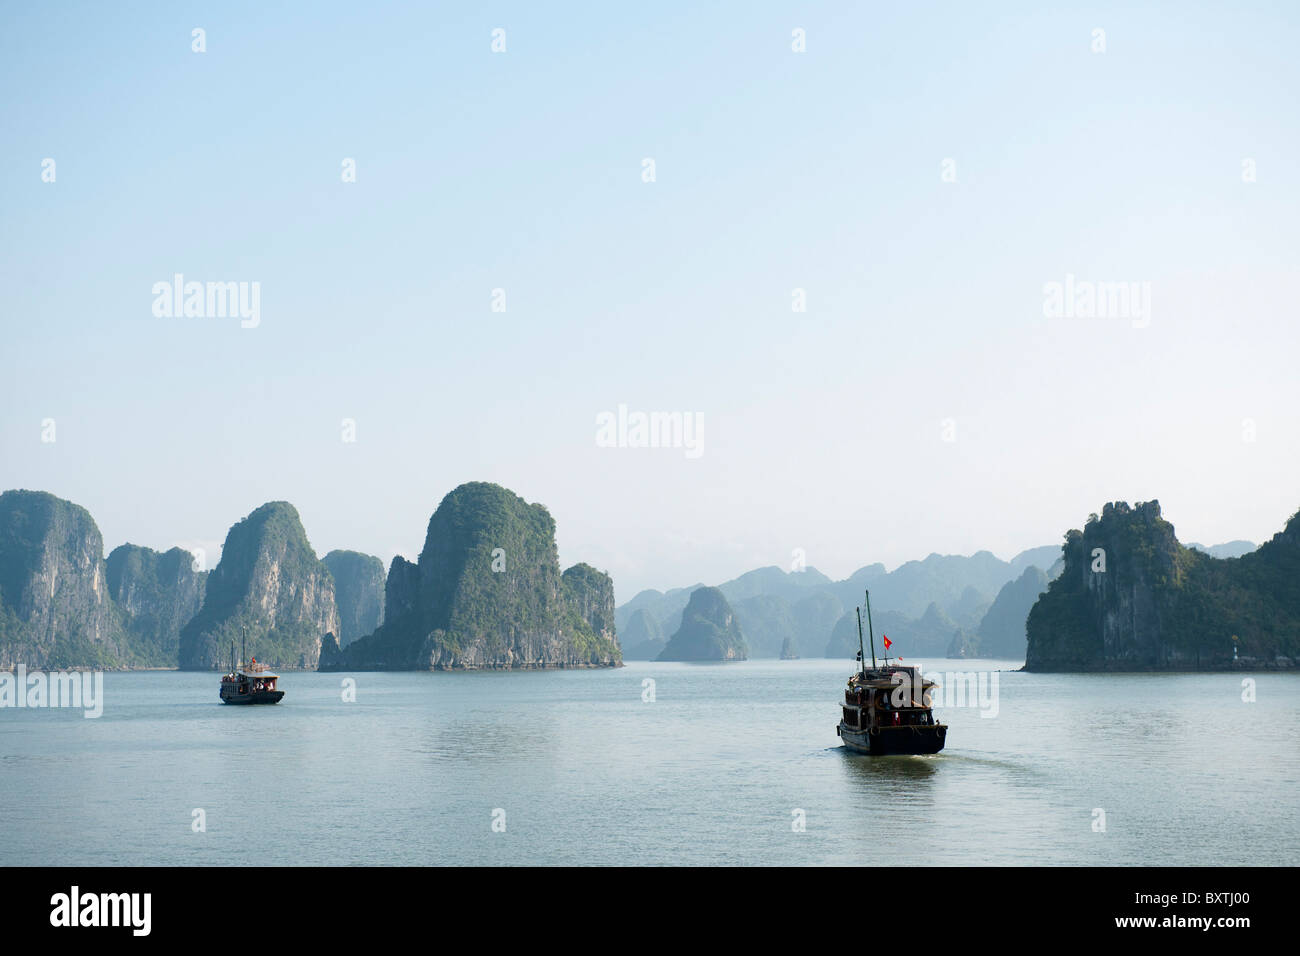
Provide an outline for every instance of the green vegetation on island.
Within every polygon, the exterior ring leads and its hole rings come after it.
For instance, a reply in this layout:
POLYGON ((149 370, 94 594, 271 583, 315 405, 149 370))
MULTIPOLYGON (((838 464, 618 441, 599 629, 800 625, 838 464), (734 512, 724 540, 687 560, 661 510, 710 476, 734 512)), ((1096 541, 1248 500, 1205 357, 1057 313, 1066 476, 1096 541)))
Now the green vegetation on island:
POLYGON ((389 574, 385 623, 373 633, 343 648, 328 644, 319 666, 323 670, 367 670, 586 667, 616 666, 622 659, 616 635, 613 585, 608 575, 581 563, 560 574, 554 520, 544 505, 530 504, 501 485, 471 481, 445 495, 429 521, 424 547, 416 564, 395 558, 389 574))
POLYGON ((335 597, 340 619, 339 644, 344 647, 358 638, 372 633, 383 621, 385 605, 385 572, 382 560, 377 557, 347 550, 333 550, 321 559, 334 579, 335 597))
POLYGON ((108 554, 106 565, 109 595, 120 613, 136 659, 147 666, 175 667, 178 661, 180 632, 201 608, 206 590, 207 572, 198 570, 192 553, 177 547, 161 553, 145 547, 125 543, 108 554))
POLYGON ((140 663, 109 595, 102 537, 96 524, 86 509, 45 492, 13 490, 0 494, 0 669, 10 669, 20 663, 32 668, 118 668, 140 663))
POLYGON ((228 666, 232 641, 238 655, 246 635, 248 655, 276 667, 315 668, 325 634, 338 634, 339 622, 332 574, 311 549, 296 509, 287 502, 279 501, 262 505, 229 529, 219 563, 209 576, 204 603, 198 614, 185 627, 180 635, 179 662, 182 669, 219 669, 228 666))
POLYGON ((1107 503, 1100 516, 1092 515, 1082 530, 1071 530, 1065 535, 1063 572, 1032 607, 1027 620, 1027 671, 1147 670, 1294 666, 1300 647, 1300 590, 1294 585, 1300 575, 1300 513, 1293 515, 1284 529, 1259 548, 1235 558, 1222 559, 1181 545, 1156 500, 1131 506, 1124 502, 1107 503))

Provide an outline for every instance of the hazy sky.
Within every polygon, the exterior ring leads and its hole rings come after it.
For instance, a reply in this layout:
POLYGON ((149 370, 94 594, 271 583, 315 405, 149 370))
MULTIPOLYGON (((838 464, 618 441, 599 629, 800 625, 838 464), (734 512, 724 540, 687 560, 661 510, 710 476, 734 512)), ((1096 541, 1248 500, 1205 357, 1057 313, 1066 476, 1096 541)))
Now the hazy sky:
POLYGON ((1060 538, 1108 500, 1158 498, 1183 541, 1266 540, 1299 506, 1300 10, 1294 3, 1086 3, 920 3, 538 4, 385 5, 6 4, 0 13, 0 313, 3 317, 0 488, 43 488, 89 508, 111 548, 123 542, 218 549, 230 525, 267 499, 292 500, 315 548, 417 555, 433 508, 459 482, 490 479, 553 511, 564 565, 583 559, 612 572, 620 603, 642 588, 718 582, 758 565, 790 565, 794 548, 835 578, 868 563, 988 549, 1002 557, 1060 538), (243 329, 239 317, 156 317, 153 286, 180 273, 189 281, 259 283, 259 325, 243 329), (703 424, 699 456, 683 448, 600 447, 596 419, 622 405, 632 412, 680 412, 703 424), (1046 284, 1137 283, 1151 298, 1131 316, 1045 315, 1046 284))

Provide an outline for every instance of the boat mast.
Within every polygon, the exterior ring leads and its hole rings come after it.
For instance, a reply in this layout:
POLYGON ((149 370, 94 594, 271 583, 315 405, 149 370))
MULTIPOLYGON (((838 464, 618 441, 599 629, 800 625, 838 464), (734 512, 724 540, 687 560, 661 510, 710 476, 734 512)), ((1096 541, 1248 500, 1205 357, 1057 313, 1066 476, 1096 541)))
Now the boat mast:
POLYGON ((864 590, 866 601, 866 605, 868 620, 868 629, 871 641, 871 651, 872 655, 873 669, 877 667, 874 646, 874 634, 871 625, 871 617, 869 601, 869 590, 864 590))
POLYGON ((865 677, 865 664, 863 642, 863 633, 861 615, 861 607, 855 609, 857 613, 859 636, 859 642, 860 646, 857 658, 860 665, 860 672, 865 677))

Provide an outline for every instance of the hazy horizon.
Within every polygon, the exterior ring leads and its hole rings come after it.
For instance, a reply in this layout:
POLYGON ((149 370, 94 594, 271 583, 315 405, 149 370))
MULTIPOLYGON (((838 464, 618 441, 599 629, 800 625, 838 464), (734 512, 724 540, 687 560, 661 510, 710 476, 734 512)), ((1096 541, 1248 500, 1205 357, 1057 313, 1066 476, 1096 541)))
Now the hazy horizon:
POLYGON ((0 16, 0 205, 7 369, 0 412, 0 488, 43 489, 89 509, 106 543, 206 549, 211 567, 229 526, 269 499, 293 502, 315 549, 416 556, 437 503, 462 481, 491 480, 552 511, 563 565, 585 561, 612 574, 619 604, 641 591, 724 581, 759 566, 790 567, 794 552, 837 581, 861 566, 988 550, 1003 559, 1060 539, 1110 500, 1158 500, 1182 542, 1267 541, 1300 506, 1300 340, 1293 295, 1300 275, 1300 139, 1293 120, 1300 29, 1291 7, 1097 3, 1047 11, 1016 2, 989 13, 951 2, 904 9, 758 3, 739 9, 538 9, 522 3, 455 11, 323 4, 308 16, 259 6, 6 9, 0 16), (160 316, 158 284, 257 283, 257 316, 160 316), (620 411, 679 415, 694 431, 668 448, 600 431, 620 411), (1079 314, 1110 296, 1119 314, 1079 314))

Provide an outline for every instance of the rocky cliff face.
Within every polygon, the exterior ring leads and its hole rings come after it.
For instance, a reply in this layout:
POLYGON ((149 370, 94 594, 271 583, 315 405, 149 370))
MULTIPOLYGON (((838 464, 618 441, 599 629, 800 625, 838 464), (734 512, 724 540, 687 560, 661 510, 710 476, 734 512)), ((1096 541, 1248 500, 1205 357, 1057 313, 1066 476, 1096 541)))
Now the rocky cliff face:
POLYGON ((383 563, 379 558, 353 551, 337 550, 328 552, 322 560, 333 576, 335 585, 335 596, 340 618, 340 631, 337 636, 341 646, 346 646, 358 638, 372 633, 383 621, 384 616, 386 585, 383 563))
POLYGON ((1028 616, 1026 670, 1050 671, 1185 669, 1238 666, 1291 666, 1300 647, 1300 599, 1294 584, 1300 569, 1300 515, 1292 517, 1285 530, 1257 550, 1236 559, 1220 559, 1179 545, 1172 525, 1162 518, 1158 501, 1130 506, 1122 501, 1108 504, 1080 530, 1068 531, 1064 548, 1065 569, 1033 606, 1028 616))
POLYGON ((667 644, 667 637, 657 619, 644 608, 639 608, 631 614, 625 627, 622 632, 621 644, 625 660, 655 660, 667 644))
POLYGON ((450 669, 614 666, 622 661, 614 630, 613 587, 607 575, 581 564, 560 575, 553 517, 541 504, 531 504, 499 485, 473 481, 458 487, 445 497, 429 521, 425 543, 416 566, 396 558, 388 575, 386 621, 375 633, 352 643, 322 663, 324 669, 450 669))
POLYGON ((115 605, 123 614, 122 620, 141 663, 161 667, 174 667, 178 662, 180 631, 200 611, 206 587, 207 572, 195 570, 193 555, 179 547, 163 553, 126 543, 110 552, 106 564, 106 574, 109 593, 115 605))
POLYGON ((385 585, 385 619, 397 619, 416 612, 418 603, 420 575, 418 565, 396 555, 391 563, 385 585))
POLYGON ((124 642, 125 636, 109 595, 101 534, 87 510, 47 493, 17 490, 0 493, 0 669, 9 669, 21 662, 32 668, 111 667, 129 663, 130 653, 124 642))
POLYGON ((1094 515, 1082 531, 1072 530, 1066 534, 1063 572, 1031 609, 1027 622, 1028 637, 1026 670, 1151 669, 1181 656, 1179 647, 1170 642, 1160 619, 1161 598, 1178 587, 1191 553, 1179 546, 1172 525, 1162 518, 1158 502, 1152 501, 1131 508, 1124 502, 1106 504, 1100 518, 1094 515))
POLYGON ((338 634, 340 626, 332 576, 310 546, 296 510, 288 502, 271 502, 257 509, 229 530, 219 563, 209 577, 203 607, 182 631, 178 655, 182 669, 215 669, 228 666, 232 640, 238 654, 242 636, 247 633, 248 655, 277 667, 316 667, 325 634, 338 634))
POLYGON ((657 659, 661 661, 713 661, 746 660, 748 651, 743 632, 727 599, 718 588, 704 587, 693 592, 684 611, 681 627, 673 636, 657 659))
POLYGON ((1027 644, 1026 622, 1029 611, 1048 585, 1047 575, 1036 566, 1029 566, 1017 580, 1005 584, 979 624, 977 635, 977 645, 979 656, 1020 660, 1025 656, 1027 644))
POLYGON ((617 645, 613 583, 609 575, 585 563, 579 563, 566 570, 562 576, 566 601, 599 640, 617 645))

